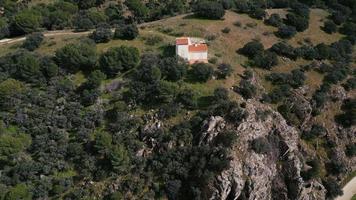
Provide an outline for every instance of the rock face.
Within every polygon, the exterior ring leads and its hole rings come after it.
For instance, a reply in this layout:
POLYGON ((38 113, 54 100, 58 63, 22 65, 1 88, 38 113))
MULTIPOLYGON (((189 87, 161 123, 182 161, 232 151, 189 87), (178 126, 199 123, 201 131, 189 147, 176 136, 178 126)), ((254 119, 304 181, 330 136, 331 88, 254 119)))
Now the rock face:
POLYGON ((315 181, 307 184, 302 179, 300 175, 303 163, 299 157, 298 147, 299 135, 297 129, 288 125, 285 120, 279 113, 274 111, 268 106, 253 100, 249 100, 246 104, 246 110, 249 114, 247 118, 239 124, 225 124, 224 120, 220 117, 212 117, 206 124, 204 133, 201 142, 207 142, 217 135, 222 124, 235 131, 238 136, 238 140, 231 151, 231 159, 230 167, 217 176, 214 183, 211 187, 212 193, 210 200, 220 199, 222 200, 229 199, 247 199, 251 200, 262 199, 297 199, 302 200, 325 199, 325 189, 321 184, 315 181), (269 152, 261 155, 251 149, 251 142, 256 139, 262 137, 266 138, 270 144, 271 148, 269 152))

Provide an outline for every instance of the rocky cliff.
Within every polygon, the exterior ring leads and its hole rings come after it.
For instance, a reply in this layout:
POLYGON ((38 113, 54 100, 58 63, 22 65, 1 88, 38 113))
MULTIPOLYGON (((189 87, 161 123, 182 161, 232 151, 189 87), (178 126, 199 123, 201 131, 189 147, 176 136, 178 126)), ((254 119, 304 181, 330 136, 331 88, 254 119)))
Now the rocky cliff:
POLYGON ((254 100, 250 100, 246 102, 246 110, 250 115, 239 124, 230 124, 224 121, 224 119, 218 116, 212 117, 206 121, 205 128, 201 141, 207 143, 215 136, 222 133, 218 132, 223 128, 227 128, 234 131, 237 135, 238 139, 231 151, 231 159, 230 167, 217 176, 214 183, 211 187, 212 194, 210 199, 247 199, 251 200, 258 199, 301 199, 299 200, 325 199, 325 190, 322 184, 315 180, 308 183, 304 182, 300 174, 303 167, 303 158, 298 150, 299 138, 299 134, 297 129, 288 125, 286 121, 280 114, 269 107, 254 100), (269 152, 257 153, 252 148, 258 148, 259 145, 267 146, 269 152), (253 147, 251 145, 254 141, 262 138, 269 144, 255 144, 257 146, 253 147))

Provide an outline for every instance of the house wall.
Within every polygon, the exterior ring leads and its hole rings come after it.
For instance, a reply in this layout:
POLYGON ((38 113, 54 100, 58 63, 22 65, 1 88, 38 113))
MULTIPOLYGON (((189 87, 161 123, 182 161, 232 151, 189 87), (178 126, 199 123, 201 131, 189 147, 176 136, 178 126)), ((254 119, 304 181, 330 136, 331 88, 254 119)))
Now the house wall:
POLYGON ((176 45, 176 55, 177 55, 187 60, 191 59, 189 58, 189 54, 188 45, 176 45))
POLYGON ((190 52, 190 57, 189 55, 190 60, 207 60, 208 56, 208 53, 206 52, 190 52))

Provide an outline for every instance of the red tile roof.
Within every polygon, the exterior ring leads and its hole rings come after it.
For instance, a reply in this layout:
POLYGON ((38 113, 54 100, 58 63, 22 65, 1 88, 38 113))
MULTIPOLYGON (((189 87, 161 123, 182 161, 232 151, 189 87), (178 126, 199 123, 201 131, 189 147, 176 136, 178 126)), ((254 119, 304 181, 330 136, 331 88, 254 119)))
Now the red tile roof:
POLYGON ((205 44, 193 44, 195 45, 190 45, 189 48, 189 52, 204 52, 208 51, 208 46, 205 44))
POLYGON ((188 38, 177 38, 176 41, 176 45, 188 45, 189 41, 188 42, 188 38))

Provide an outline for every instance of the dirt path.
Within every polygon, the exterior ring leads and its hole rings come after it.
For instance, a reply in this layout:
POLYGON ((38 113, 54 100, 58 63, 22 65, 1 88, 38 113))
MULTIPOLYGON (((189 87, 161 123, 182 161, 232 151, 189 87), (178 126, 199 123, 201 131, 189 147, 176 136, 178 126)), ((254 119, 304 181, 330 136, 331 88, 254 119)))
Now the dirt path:
MULTIPOLYGON (((64 30, 60 31, 51 31, 43 32, 44 36, 47 37, 55 36, 66 35, 87 35, 91 33, 92 33, 92 31, 80 32, 75 32, 72 30, 64 30)), ((23 41, 27 38, 24 36, 20 37, 14 38, 8 38, 0 40, 0 46, 2 45, 14 43, 22 41, 23 41)))
POLYGON ((343 191, 344 194, 336 199, 337 200, 351 200, 351 199, 356 193, 356 177, 355 177, 344 186, 343 191))

